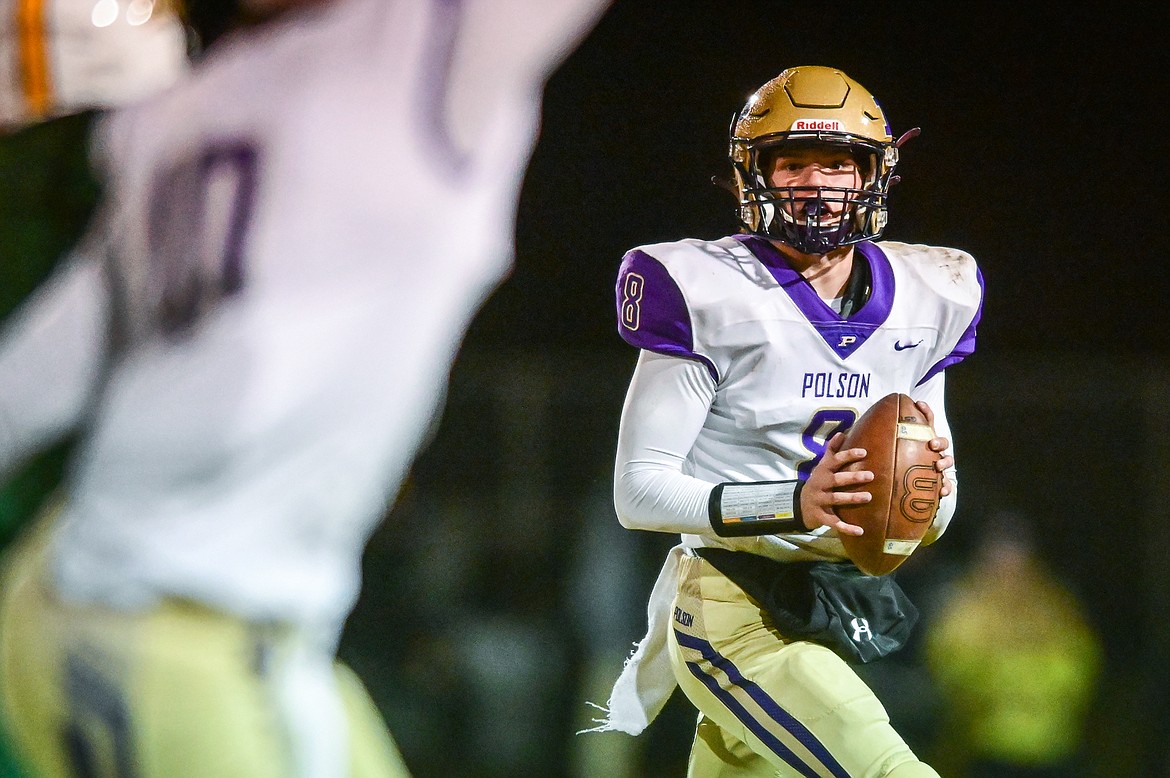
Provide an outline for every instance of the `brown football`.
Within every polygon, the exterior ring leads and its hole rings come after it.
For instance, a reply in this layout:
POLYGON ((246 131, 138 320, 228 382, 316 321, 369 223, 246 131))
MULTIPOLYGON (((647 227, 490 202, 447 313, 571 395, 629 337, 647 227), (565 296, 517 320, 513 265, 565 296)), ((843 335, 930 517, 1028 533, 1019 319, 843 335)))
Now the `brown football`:
POLYGON ((864 459, 843 469, 851 471, 870 470, 875 475, 872 482, 842 489, 846 491, 869 491, 873 499, 865 504, 837 507, 837 513, 843 521, 863 527, 862 536, 840 535, 846 552, 860 570, 869 575, 885 575, 899 567, 918 546, 937 513, 943 478, 934 466, 941 455, 929 449, 927 443, 936 435, 911 398, 905 394, 893 393, 881 399, 863 414, 847 432, 843 448, 864 448, 868 453, 864 459))

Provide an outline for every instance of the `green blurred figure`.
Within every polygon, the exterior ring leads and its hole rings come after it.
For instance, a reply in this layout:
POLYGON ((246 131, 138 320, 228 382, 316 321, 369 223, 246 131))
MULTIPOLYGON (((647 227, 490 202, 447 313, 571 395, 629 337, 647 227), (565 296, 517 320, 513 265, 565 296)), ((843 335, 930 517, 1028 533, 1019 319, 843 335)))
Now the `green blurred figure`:
MULTIPOLYGON (((123 10, 100 0, 0 0, 0 151, 0 320, 8 316, 31 294, 83 234, 101 189, 89 166, 89 137, 100 110, 144 97, 168 84, 186 68, 186 38, 176 15, 161 1, 140 0, 123 10)), ((71 441, 67 440, 37 457, 0 487, 0 548, 7 548, 38 511, 63 476, 71 441)), ((0 778, 22 775, 9 751, 4 737, 0 737, 0 778)))
POLYGON ((970 569, 956 582, 954 592, 932 621, 926 639, 926 659, 949 717, 939 747, 952 769, 940 768, 942 775, 972 778, 1067 778, 1085 774, 1081 766, 1084 723, 1095 694, 1102 663, 1102 647, 1079 602, 1036 554, 1030 521, 1019 514, 1005 514, 989 522, 970 569))

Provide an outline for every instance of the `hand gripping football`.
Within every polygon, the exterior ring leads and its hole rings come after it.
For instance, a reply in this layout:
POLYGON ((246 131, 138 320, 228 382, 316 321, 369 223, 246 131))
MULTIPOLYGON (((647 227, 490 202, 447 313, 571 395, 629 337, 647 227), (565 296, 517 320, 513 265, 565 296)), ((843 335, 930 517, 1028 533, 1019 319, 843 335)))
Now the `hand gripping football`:
POLYGON ((871 470, 875 478, 870 483, 847 487, 843 491, 870 491, 873 500, 865 504, 838 506, 837 513, 843 521, 863 527, 862 536, 840 535, 845 551, 860 570, 869 575, 885 575, 896 569, 912 554, 936 516, 944 477, 934 467, 940 455, 928 448, 928 441, 935 437, 935 433, 911 398, 905 394, 893 393, 881 399, 861 416, 847 432, 842 448, 864 448, 868 454, 863 460, 844 467, 846 471, 871 470))

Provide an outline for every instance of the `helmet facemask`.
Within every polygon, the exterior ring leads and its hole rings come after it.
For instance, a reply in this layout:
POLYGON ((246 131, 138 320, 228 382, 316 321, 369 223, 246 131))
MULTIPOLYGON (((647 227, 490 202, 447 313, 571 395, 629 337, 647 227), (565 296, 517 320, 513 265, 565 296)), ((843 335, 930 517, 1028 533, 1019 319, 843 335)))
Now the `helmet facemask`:
POLYGON ((811 138, 793 133, 781 133, 779 137, 773 137, 746 144, 745 164, 736 163, 737 178, 740 182, 740 221, 749 231, 789 245, 804 254, 823 255, 837 248, 880 237, 887 223, 887 194, 898 152, 893 146, 847 137, 835 138, 823 133, 811 138), (772 159, 786 148, 819 144, 846 148, 857 162, 862 174, 861 187, 815 186, 773 187, 768 178, 772 159))

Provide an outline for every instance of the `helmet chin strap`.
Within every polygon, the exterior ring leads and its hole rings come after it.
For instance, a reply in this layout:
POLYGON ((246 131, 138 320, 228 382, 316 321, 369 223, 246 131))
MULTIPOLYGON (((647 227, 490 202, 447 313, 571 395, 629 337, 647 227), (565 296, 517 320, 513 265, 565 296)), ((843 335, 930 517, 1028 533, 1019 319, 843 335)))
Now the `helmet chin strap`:
POLYGON ((908 141, 920 135, 921 131, 921 128, 912 128, 903 133, 893 144, 894 148, 900 148, 908 141))
MULTIPOLYGON (((795 202, 797 209, 804 218, 803 224, 816 228, 823 228, 839 224, 840 216, 834 216, 828 204, 819 194, 817 197, 795 202), (832 225, 820 223, 834 218, 837 223, 832 225)), ((761 205, 761 212, 768 217, 765 221, 769 221, 778 212, 786 223, 799 226, 803 223, 789 211, 789 207, 776 207, 776 201, 770 201, 761 205)))
POLYGON ((727 192, 737 199, 739 196, 739 191, 734 179, 728 176, 715 175, 711 177, 711 183, 717 187, 727 192))
POLYGON ((829 206, 822 201, 814 200, 801 205, 806 218, 803 223, 792 216, 786 208, 770 203, 761 206, 761 215, 764 219, 764 224, 774 225, 769 232, 776 233, 775 238, 791 246, 802 253, 821 255, 829 252, 838 247, 843 227, 843 221, 839 219, 835 225, 820 225, 819 221, 829 215, 829 206), (781 218, 776 219, 777 212, 781 218))
POLYGON ((834 218, 830 208, 822 199, 816 199, 803 204, 803 214, 805 218, 805 223, 811 228, 823 228, 829 226, 826 222, 834 218))

